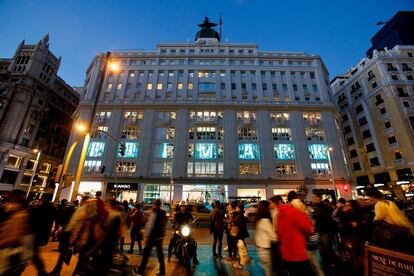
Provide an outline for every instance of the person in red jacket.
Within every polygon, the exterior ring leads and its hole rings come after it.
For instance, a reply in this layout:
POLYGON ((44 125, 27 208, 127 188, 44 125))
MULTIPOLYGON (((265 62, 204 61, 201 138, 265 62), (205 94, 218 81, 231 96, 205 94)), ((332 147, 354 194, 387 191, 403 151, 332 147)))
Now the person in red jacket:
POLYGON ((281 256, 285 264, 290 276, 314 275, 310 265, 306 247, 306 237, 313 233, 313 225, 306 213, 296 208, 290 203, 292 200, 297 198, 296 192, 290 191, 288 194, 288 199, 289 203, 284 205, 279 206, 278 221, 278 233, 280 245, 280 250, 281 256))

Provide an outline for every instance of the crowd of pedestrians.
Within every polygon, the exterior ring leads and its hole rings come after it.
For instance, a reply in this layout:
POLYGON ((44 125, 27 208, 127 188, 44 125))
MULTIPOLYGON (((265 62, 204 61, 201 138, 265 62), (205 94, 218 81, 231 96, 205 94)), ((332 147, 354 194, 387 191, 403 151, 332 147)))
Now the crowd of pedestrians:
MULTIPOLYGON (((231 263, 235 269, 243 270, 250 261, 246 240, 252 233, 258 258, 266 276, 273 275, 340 275, 344 270, 354 275, 362 275, 364 260, 364 245, 368 242, 383 248, 407 254, 414 255, 414 230, 412 222, 402 208, 376 191, 370 193, 368 199, 354 200, 338 199, 337 203, 322 198, 321 194, 313 193, 311 202, 307 202, 294 191, 290 191, 285 202, 280 196, 275 196, 266 201, 259 201, 253 226, 254 232, 248 232, 248 221, 244 211, 245 203, 223 203, 216 201, 210 214, 209 230, 212 235, 212 257, 220 261, 227 250, 227 256, 224 260, 231 263)), ((24 191, 14 190, 0 202, 0 275, 21 275, 30 261, 35 267, 39 275, 60 275, 63 265, 74 261, 72 255, 78 255, 73 275, 107 275, 114 266, 114 255, 118 254, 124 257, 123 266, 127 261, 127 257, 122 252, 133 254, 135 243, 138 243, 138 254, 142 255, 140 265, 131 271, 135 275, 144 275, 152 249, 155 247, 160 266, 158 275, 165 275, 166 271, 164 262, 163 245, 168 217, 159 200, 155 201, 150 213, 144 214, 141 204, 125 201, 121 203, 114 199, 103 201, 99 191, 94 198, 83 197, 80 202, 75 201, 71 203, 64 199, 57 204, 41 199, 28 202, 24 191), (59 257, 52 271, 47 272, 40 255, 41 249, 50 241, 58 242, 59 257), (125 239, 129 235, 130 241, 129 249, 125 248, 125 239)), ((194 219, 184 204, 179 204, 173 221, 174 229, 189 223, 194 219)), ((170 260, 178 236, 173 234, 168 249, 168 260, 170 260)), ((193 264, 198 265, 196 242, 193 249, 193 264)))

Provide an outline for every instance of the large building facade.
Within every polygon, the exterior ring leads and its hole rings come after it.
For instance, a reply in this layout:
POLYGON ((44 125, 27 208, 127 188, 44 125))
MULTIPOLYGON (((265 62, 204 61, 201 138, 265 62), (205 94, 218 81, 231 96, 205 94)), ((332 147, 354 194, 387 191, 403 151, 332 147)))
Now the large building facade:
POLYGON ((377 187, 386 193, 394 193, 401 198, 413 196, 414 188, 412 181, 412 174, 414 167, 414 70, 414 46, 398 45, 390 49, 380 51, 374 50, 371 58, 365 58, 357 65, 352 68, 349 73, 334 78, 332 85, 335 101, 342 118, 343 133, 347 148, 347 155, 352 172, 353 180, 360 194, 364 194, 367 188, 377 187))
POLYGON ((14 189, 27 189, 32 177, 34 178, 32 192, 39 195, 45 193, 53 193, 55 186, 55 179, 64 155, 72 123, 71 117, 79 102, 80 96, 57 75, 61 59, 53 55, 49 50, 49 39, 48 35, 34 45, 28 45, 23 42, 18 46, 13 57, 0 59, 0 193, 14 189), (37 155, 40 151, 37 169, 34 171, 37 155), (34 148, 38 152, 33 152, 34 148))
MULTIPOLYGON (((286 195, 288 191, 305 184, 309 190, 320 189, 332 194, 334 184, 340 196, 351 197, 351 189, 337 123, 338 115, 330 98, 328 72, 319 56, 300 53, 274 52, 260 52, 256 44, 235 44, 221 42, 219 34, 212 28, 213 24, 206 19, 197 34, 195 43, 159 44, 156 51, 113 51, 111 61, 122 67, 119 73, 106 73, 93 128, 106 131, 126 145, 125 156, 120 156, 116 142, 97 132, 92 135, 79 190, 81 194, 100 190, 107 196, 120 192, 122 198, 149 202, 157 197, 163 199, 209 201, 217 199, 226 201, 230 198, 251 196, 268 198, 275 194, 286 195)), ((102 66, 102 56, 97 54, 89 67, 80 105, 76 113, 78 122, 87 122, 96 96, 100 70, 102 66)), ((74 151, 68 172, 73 175, 80 155, 80 147, 74 151)), ((74 129, 69 143, 74 142, 78 135, 74 129)))

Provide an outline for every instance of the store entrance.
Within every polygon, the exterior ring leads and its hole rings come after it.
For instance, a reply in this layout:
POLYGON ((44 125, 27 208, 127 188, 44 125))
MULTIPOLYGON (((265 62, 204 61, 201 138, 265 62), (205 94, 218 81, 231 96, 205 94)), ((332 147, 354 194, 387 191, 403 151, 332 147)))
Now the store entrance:
POLYGON ((228 201, 228 185, 207 185, 197 184, 195 185, 183 185, 182 200, 193 202, 211 203, 215 201, 226 202, 228 201))
POLYGON ((115 198, 118 200, 117 201, 121 202, 125 200, 129 202, 131 201, 135 202, 137 201, 138 191, 138 183, 108 183, 107 192, 107 197, 115 198))

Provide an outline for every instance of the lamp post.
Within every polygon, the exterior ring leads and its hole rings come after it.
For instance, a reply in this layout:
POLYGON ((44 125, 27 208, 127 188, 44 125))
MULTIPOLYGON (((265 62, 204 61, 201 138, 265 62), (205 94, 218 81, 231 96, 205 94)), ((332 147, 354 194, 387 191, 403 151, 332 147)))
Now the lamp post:
POLYGON ((33 152, 33 153, 37 154, 36 160, 34 165, 32 174, 30 180, 29 185, 26 196, 26 200, 29 196, 32 185, 37 169, 40 158, 41 152, 42 151, 38 149, 34 149, 33 152))
POLYGON ((75 199, 77 195, 84 166, 85 161, 89 144, 91 138, 91 134, 93 126, 95 115, 103 86, 104 81, 106 76, 106 72, 109 66, 110 70, 115 72, 119 70, 118 65, 114 63, 108 64, 111 57, 111 52, 108 51, 104 57, 103 55, 103 67, 100 73, 100 77, 97 90, 89 120, 88 126, 85 126, 86 134, 85 133, 81 154, 76 172, 75 182, 71 196, 71 200, 75 199))
POLYGON ((334 191, 335 198, 338 198, 337 192, 335 184, 333 169, 331 157, 330 153, 334 150, 333 149, 332 147, 329 147, 327 153, 330 170, 330 173, 332 181, 332 183, 334 191))

